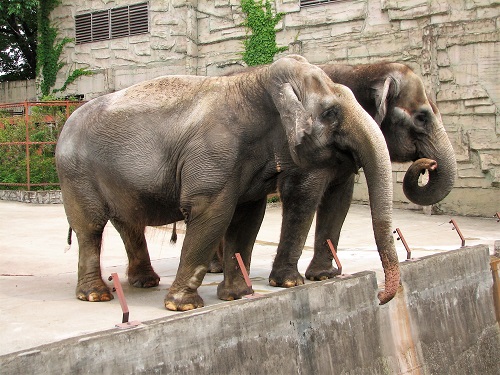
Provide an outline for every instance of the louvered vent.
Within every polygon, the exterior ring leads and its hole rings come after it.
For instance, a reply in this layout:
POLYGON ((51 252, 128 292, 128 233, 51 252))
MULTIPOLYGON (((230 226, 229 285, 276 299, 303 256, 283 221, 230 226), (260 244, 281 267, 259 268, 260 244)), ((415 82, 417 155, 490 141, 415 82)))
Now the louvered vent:
POLYGON ((303 7, 307 7, 311 6, 320 5, 326 3, 337 2, 342 1, 344 0, 300 0, 300 6, 303 7))
POLYGON ((145 33, 149 32, 148 2, 114 8, 108 10, 89 13, 78 15, 75 18, 76 43, 78 44, 123 37, 145 33))

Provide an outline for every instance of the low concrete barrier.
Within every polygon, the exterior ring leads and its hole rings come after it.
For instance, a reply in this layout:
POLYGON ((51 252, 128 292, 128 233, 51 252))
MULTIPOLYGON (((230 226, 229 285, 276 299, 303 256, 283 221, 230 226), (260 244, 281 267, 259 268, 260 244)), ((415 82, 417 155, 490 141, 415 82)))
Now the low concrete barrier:
POLYGON ((45 190, 35 191, 13 190, 0 190, 0 200, 13 201, 28 203, 43 204, 63 204, 61 190, 45 190))
POLYGON ((114 329, 97 334, 75 338, 0 357, 0 373, 11 374, 85 373, 98 374, 319 374, 499 374, 500 330, 494 311, 488 246, 480 245, 402 263, 402 285, 396 298, 386 305, 378 306, 376 278, 374 272, 365 272, 281 291, 256 299, 229 302, 145 323, 137 328, 129 330, 114 329))

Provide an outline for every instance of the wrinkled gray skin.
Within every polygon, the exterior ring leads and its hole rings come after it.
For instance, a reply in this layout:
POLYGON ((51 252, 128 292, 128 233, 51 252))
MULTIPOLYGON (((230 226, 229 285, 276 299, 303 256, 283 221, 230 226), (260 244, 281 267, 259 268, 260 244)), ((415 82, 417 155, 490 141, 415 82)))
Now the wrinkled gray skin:
MULTIPOLYGON (((371 199, 374 233, 386 275, 391 275, 379 297, 384 302, 393 297, 399 284, 399 266, 391 232, 392 188, 390 161, 381 132, 371 117, 359 106, 350 90, 329 80, 324 72, 298 56, 280 59, 271 65, 231 77, 167 76, 144 82, 90 101, 72 114, 61 133, 56 150, 56 160, 67 217, 77 236, 79 247, 77 298, 90 301, 106 301, 114 298, 101 277, 100 252, 103 228, 109 219, 121 235, 129 258, 128 280, 135 287, 151 287, 159 284, 159 277, 152 268, 144 234, 145 226, 171 223, 184 219, 187 226, 177 275, 165 299, 166 309, 187 310, 203 306, 203 301, 197 292, 217 247, 225 233, 226 272, 217 294, 222 299, 238 298, 251 292, 235 267, 234 251, 238 248, 248 268, 252 248, 265 210, 267 194, 275 190, 282 177, 288 177, 288 170, 315 170, 316 174, 329 176, 329 181, 341 179, 363 167, 366 173, 371 199), (366 145, 358 151, 358 144, 366 145)), ((289 208, 285 198, 284 211, 301 207, 295 203, 289 208)), ((316 187, 303 183, 303 194, 316 187)))
MULTIPOLYGON (((391 160, 397 162, 415 161, 407 171, 403 184, 404 193, 410 201, 420 205, 430 205, 438 202, 448 195, 453 186, 456 176, 456 164, 455 155, 442 123, 440 114, 436 106, 428 98, 422 81, 409 67, 395 62, 352 66, 344 65, 324 65, 320 66, 334 82, 345 85, 352 90, 357 100, 362 106, 378 123, 386 140, 391 160), (427 170, 429 174, 429 183, 424 186, 418 186, 418 176, 427 170)), ((354 183, 354 174, 346 174, 344 180, 325 181, 323 190, 310 196, 303 196, 301 185, 308 182, 309 171, 300 179, 295 179, 281 187, 281 193, 285 204, 280 242, 269 280, 271 285, 288 287, 303 284, 304 280, 297 270, 297 263, 315 212, 308 210, 299 216, 301 207, 317 207, 317 215, 315 235, 314 256, 304 275, 311 280, 321 280, 333 277, 338 274, 338 270, 332 266, 332 255, 325 241, 330 238, 337 249, 341 228, 351 203, 354 183), (298 192, 294 194, 289 191, 295 189, 299 186, 298 192), (295 208, 296 202, 301 202, 300 206, 295 208), (309 205, 302 205, 305 201, 309 201, 309 205)), ((358 148, 365 147, 359 143, 358 148)))

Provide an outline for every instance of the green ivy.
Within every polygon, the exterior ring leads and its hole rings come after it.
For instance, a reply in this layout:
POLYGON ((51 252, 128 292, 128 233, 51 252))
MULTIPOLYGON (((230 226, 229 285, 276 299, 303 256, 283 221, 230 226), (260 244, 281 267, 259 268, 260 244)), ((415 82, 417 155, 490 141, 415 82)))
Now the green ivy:
POLYGON ((276 43, 276 32, 275 27, 286 13, 277 13, 273 15, 271 7, 271 3, 267 0, 263 4, 263 0, 241 0, 242 11, 246 15, 246 19, 243 25, 251 30, 251 35, 244 40, 244 44, 245 50, 243 54, 243 61, 249 66, 267 64, 272 62, 275 54, 286 51, 289 47, 278 47, 276 43))
POLYGON ((52 89, 56 82, 58 72, 61 70, 65 63, 59 60, 65 46, 69 43, 73 42, 72 38, 65 37, 58 40, 58 28, 50 23, 50 13, 60 4, 61 0, 39 0, 38 19, 38 36, 37 59, 37 65, 36 69, 40 84, 40 89, 43 97, 52 93, 63 91, 80 76, 93 74, 92 72, 84 68, 77 69, 71 72, 64 84, 60 89, 52 89))

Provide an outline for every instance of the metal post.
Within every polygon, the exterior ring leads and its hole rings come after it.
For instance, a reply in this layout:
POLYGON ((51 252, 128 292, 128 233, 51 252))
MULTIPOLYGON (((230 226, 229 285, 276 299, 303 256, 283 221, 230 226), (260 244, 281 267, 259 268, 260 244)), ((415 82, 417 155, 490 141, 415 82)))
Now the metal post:
POLYGON ((397 233, 398 235, 398 236, 397 240, 401 240, 407 252, 407 260, 410 260, 411 258, 411 250, 408 245, 399 228, 395 228, 397 229, 392 233, 397 233))
POLYGON ((337 255, 337 252, 333 244, 330 239, 327 239, 327 243, 333 256, 337 266, 340 275, 342 275, 342 266, 339 259, 337 255))
POLYGON ((461 247, 464 247, 465 245, 465 239, 460 230, 455 220, 453 219, 451 219, 449 223, 451 223, 453 226, 452 230, 456 230, 458 234, 461 239, 462 243, 461 242, 461 247))
POLYGON ((30 160, 29 145, 30 141, 29 136, 29 106, 27 101, 24 102, 25 132, 25 140, 26 162, 26 174, 27 190, 29 191, 31 190, 30 175, 30 160))
MULTIPOLYGON (((253 290, 251 281, 241 256, 240 253, 235 253, 235 256, 239 266, 241 272, 244 278, 246 284, 249 288, 253 290)), ((259 294, 254 292, 252 294, 246 295, 245 294, 244 298, 257 298, 263 296, 259 294)))
POLYGON ((118 328, 130 328, 135 327, 141 324, 139 321, 135 321, 129 322, 129 311, 128 307, 119 278, 117 273, 112 273, 108 280, 112 280, 119 299, 123 314, 122 319, 122 323, 115 326, 118 328))

